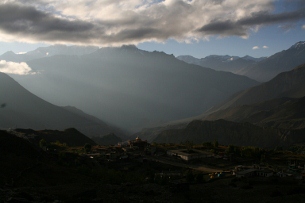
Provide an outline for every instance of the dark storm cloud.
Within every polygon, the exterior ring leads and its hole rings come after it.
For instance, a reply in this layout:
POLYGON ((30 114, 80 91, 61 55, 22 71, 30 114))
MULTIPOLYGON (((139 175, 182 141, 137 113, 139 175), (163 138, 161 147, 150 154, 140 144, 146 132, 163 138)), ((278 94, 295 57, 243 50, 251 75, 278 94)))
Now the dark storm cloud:
POLYGON ((271 15, 273 14, 263 13, 256 13, 249 17, 241 20, 237 22, 238 24, 243 25, 256 25, 273 24, 283 22, 287 22, 294 21, 298 20, 305 19, 305 9, 301 9, 293 12, 282 13, 278 14, 271 15))
POLYGON ((225 21, 218 21, 214 20, 200 28, 198 31, 207 34, 233 35, 243 36, 247 34, 248 29, 253 26, 262 25, 268 25, 272 24, 281 23, 294 22, 303 19, 305 19, 305 9, 303 8, 302 8, 296 11, 276 14, 272 14, 265 12, 260 12, 254 13, 250 16, 236 21, 229 20, 225 21))
POLYGON ((212 22, 204 26, 197 31, 202 32, 205 34, 211 35, 215 34, 228 35, 233 35, 242 36, 247 35, 247 28, 243 26, 233 22, 229 20, 221 22, 212 22))
POLYGON ((157 36, 158 32, 159 34, 158 30, 150 28, 141 28, 139 29, 129 29, 123 30, 117 34, 111 37, 113 41, 121 40, 123 39, 127 40, 134 39, 144 39, 142 38, 157 36))
POLYGON ((5 32, 12 34, 29 35, 33 35, 37 38, 44 40, 66 40, 70 38, 73 39, 80 37, 83 37, 89 33, 94 29, 94 24, 78 20, 70 20, 59 18, 47 13, 40 11, 33 7, 26 6, 22 6, 17 4, 0 4, 0 29, 5 32))

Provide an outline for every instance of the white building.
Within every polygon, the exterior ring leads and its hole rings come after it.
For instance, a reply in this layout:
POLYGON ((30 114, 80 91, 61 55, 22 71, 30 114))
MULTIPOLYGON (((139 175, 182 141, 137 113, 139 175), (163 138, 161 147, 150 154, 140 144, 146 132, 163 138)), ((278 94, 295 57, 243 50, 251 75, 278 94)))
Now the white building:
POLYGON ((199 150, 194 149, 190 150, 185 149, 181 149, 179 150, 168 150, 167 153, 168 156, 180 157, 182 159, 186 161, 190 161, 191 160, 203 158, 210 157, 212 156, 212 154, 208 152, 206 152, 199 150))

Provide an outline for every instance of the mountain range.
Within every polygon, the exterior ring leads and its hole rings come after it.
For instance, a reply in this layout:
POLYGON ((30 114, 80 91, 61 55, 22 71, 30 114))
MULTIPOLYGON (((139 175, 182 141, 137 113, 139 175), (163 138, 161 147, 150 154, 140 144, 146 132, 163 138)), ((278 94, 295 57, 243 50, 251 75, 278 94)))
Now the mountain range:
POLYGON ((258 84, 259 83, 246 77, 237 75, 227 72, 221 72, 198 66, 184 63, 173 56, 160 52, 149 52, 138 49, 134 46, 125 46, 118 48, 102 48, 89 54, 79 55, 56 55, 30 60, 26 62, 31 68, 40 74, 28 75, 10 75, 27 89, 36 95, 54 104, 62 106, 72 105, 102 120, 132 132, 138 131, 144 127, 157 125, 169 121, 197 115, 226 99, 234 93, 258 84))
POLYGON ((269 57, 254 58, 250 56, 246 56, 242 57, 225 55, 225 56, 212 55, 201 59, 198 59, 188 55, 184 56, 178 56, 177 58, 188 63, 199 65, 205 67, 211 68, 215 70, 229 71, 236 74, 248 76, 248 77, 261 82, 265 82, 270 80, 278 74, 282 72, 291 70, 295 67, 304 63, 305 63, 305 41, 300 41, 295 44, 286 50, 276 53, 269 57))
POLYGON ((141 131, 133 135, 149 141, 162 142, 183 142, 189 140, 197 143, 218 140, 224 144, 253 145, 265 147, 283 146, 292 143, 305 141, 301 136, 305 128, 305 114, 303 108, 305 100, 305 64, 300 64, 305 58, 305 42, 299 42, 285 50, 267 58, 261 58, 212 55, 200 60, 187 56, 176 57, 160 52, 149 52, 141 50, 133 46, 124 46, 117 48, 77 47, 55 46, 41 48, 25 54, 16 54, 9 52, 1 56, 0 59, 17 63, 23 61, 38 74, 18 75, 10 74, 20 85, 6 74, 0 73, 0 109, 1 128, 15 128, 54 129, 63 130, 67 128, 75 128, 98 143, 103 143, 111 144, 128 139, 123 131, 113 126, 118 126, 129 132, 141 131), (259 77, 261 81, 272 79, 264 83, 260 83, 243 75, 253 78, 259 77), (201 66, 205 63, 213 67, 206 68, 201 66), (221 70, 231 71, 242 75, 235 74, 221 70))

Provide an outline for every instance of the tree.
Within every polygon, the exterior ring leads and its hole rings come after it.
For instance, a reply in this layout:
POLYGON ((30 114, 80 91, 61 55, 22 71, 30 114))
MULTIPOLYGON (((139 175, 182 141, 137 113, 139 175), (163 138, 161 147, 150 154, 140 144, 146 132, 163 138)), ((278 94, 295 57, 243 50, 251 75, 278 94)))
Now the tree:
POLYGON ((90 152, 92 147, 91 144, 87 143, 84 145, 84 149, 86 153, 89 153, 90 152))
POLYGON ((200 174, 197 174, 196 178, 196 182, 199 183, 203 183, 204 182, 204 178, 202 173, 198 173, 200 174))
POLYGON ((188 139, 185 143, 185 147, 186 147, 188 152, 190 152, 192 150, 193 146, 194 145, 192 141, 188 141, 188 139))
POLYGON ((195 178, 192 172, 193 171, 189 171, 186 176, 186 180, 189 182, 193 182, 195 178))
POLYGON ((39 146, 42 148, 47 146, 47 143, 45 139, 41 139, 39 142, 39 146))
POLYGON ((216 149, 219 145, 218 140, 215 140, 213 144, 216 149))

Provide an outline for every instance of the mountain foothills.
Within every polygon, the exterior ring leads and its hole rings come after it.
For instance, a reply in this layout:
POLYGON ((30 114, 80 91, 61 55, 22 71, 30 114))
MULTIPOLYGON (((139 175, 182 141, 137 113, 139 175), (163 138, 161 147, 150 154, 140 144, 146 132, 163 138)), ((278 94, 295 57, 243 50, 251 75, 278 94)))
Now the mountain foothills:
POLYGON ((185 128, 181 129, 169 130, 162 131, 154 140, 154 142, 161 143, 182 143, 188 141, 195 143, 200 143, 217 141, 222 144, 226 145, 249 146, 255 146, 272 148, 278 146, 284 146, 284 138, 275 130, 271 129, 264 129, 249 123, 237 123, 223 120, 211 121, 206 121, 194 120, 188 124, 185 128))
POLYGON ((228 71, 236 74, 248 76, 248 77, 261 82, 265 82, 271 79, 281 72, 288 71, 299 65, 305 63, 305 41, 302 41, 295 44, 288 49, 277 53, 269 57, 255 58, 248 56, 241 57, 225 55, 226 56, 221 56, 213 55, 200 59, 195 58, 191 56, 178 56, 177 58, 188 63, 199 65, 205 67, 211 68, 217 70, 228 71))
POLYGON ((119 130, 109 125, 98 119, 88 115, 72 107, 60 107, 49 103, 32 94, 7 75, 3 73, 0 73, 0 101, 5 103, 4 107, 0 111, 0 128, 4 129, 13 128, 22 128, 45 129, 52 129, 63 130, 69 128, 74 127, 89 137, 99 137, 114 132, 126 139, 124 134, 119 130))
POLYGON ((84 144, 96 145, 96 143, 91 139, 86 136, 75 129, 74 128, 70 128, 63 131, 53 130, 42 130, 22 129, 18 129, 18 128, 11 132, 9 131, 10 133, 15 134, 19 137, 28 139, 32 139, 34 143, 38 143, 42 140, 44 140, 45 141, 44 146, 48 143, 53 143, 59 145, 64 145, 73 147, 80 146, 84 146, 84 144))
POLYGON ((125 46, 118 48, 102 48, 92 53, 81 55, 55 55, 27 61, 28 66, 39 74, 31 74, 23 76, 10 75, 27 89, 42 98, 52 103, 63 106, 68 105, 74 106, 100 119, 116 125, 131 132, 139 130, 144 127, 157 125, 169 121, 197 115, 226 99, 234 93, 258 84, 258 82, 243 76, 236 75, 228 72, 221 72, 198 66, 184 63, 173 56, 160 52, 149 52, 140 50, 133 46, 125 46))

